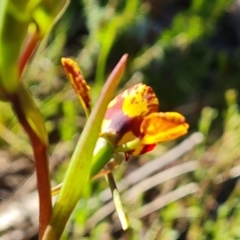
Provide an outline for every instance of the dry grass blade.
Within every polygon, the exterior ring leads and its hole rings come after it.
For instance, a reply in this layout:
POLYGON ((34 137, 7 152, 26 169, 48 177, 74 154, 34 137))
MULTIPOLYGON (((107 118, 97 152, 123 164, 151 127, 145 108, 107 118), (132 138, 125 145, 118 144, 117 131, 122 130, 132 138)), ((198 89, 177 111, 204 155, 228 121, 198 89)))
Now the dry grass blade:
POLYGON ((158 210, 171 203, 186 196, 190 194, 197 193, 195 192, 199 191, 199 187, 198 184, 194 183, 190 183, 186 185, 181 187, 169 193, 164 195, 165 196, 160 196, 153 201, 148 204, 145 205, 137 210, 136 212, 132 213, 132 214, 138 218, 141 218, 153 212, 158 210))
POLYGON ((138 196, 142 193, 162 183, 186 173, 193 171, 197 169, 199 165, 197 161, 189 161, 191 162, 184 163, 159 173, 142 181, 135 185, 131 188, 126 191, 123 198, 127 201, 131 202, 135 201, 138 196))

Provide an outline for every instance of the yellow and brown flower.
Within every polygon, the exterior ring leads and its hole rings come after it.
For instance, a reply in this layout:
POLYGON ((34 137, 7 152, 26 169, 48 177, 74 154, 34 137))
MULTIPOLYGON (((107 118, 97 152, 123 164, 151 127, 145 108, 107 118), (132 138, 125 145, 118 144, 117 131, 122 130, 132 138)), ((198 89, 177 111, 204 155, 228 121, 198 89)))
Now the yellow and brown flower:
POLYGON ((101 132, 100 136, 107 138, 116 146, 116 150, 124 151, 127 158, 131 155, 139 155, 150 151, 155 147, 157 143, 165 141, 173 140, 187 133, 189 125, 185 121, 185 117, 176 112, 158 112, 159 104, 156 96, 151 87, 141 83, 135 85, 121 93, 110 102, 102 124, 101 132))

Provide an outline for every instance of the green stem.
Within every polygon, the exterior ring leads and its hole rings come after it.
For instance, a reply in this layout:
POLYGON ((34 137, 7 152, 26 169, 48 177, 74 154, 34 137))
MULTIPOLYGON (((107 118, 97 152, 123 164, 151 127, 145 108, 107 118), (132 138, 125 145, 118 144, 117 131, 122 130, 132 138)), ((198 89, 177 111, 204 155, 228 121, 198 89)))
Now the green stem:
POLYGON ((120 223, 121 221, 122 229, 124 230, 128 229, 129 225, 129 221, 127 216, 124 211, 123 205, 120 194, 117 188, 116 183, 114 179, 114 177, 112 173, 110 172, 105 176, 106 180, 107 181, 111 191, 113 197, 113 201, 115 206, 115 208, 119 217, 120 223))
POLYGON ((92 177, 99 173, 110 160, 112 158, 113 154, 114 147, 104 138, 99 137, 97 141, 96 146, 94 150, 93 156, 91 169, 90 176, 92 177))
POLYGON ((133 140, 115 148, 115 152, 127 152, 134 149, 141 144, 141 139, 139 138, 137 138, 133 140))

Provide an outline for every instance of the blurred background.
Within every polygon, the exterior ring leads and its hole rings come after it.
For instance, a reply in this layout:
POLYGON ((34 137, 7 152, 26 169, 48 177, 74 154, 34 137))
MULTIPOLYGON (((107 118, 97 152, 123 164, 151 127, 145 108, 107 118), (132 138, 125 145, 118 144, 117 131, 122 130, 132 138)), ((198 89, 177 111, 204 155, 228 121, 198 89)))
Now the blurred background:
MULTIPOLYGON (((72 216, 62 239, 106 240, 115 239, 167 239, 189 240, 196 239, 240 239, 240 203, 239 199, 240 185, 238 180, 240 173, 240 122, 238 93, 240 86, 240 0, 108 0, 72 0, 68 8, 49 36, 39 48, 24 74, 23 80, 33 94, 45 120, 50 142, 49 150, 52 186, 62 181, 69 159, 86 121, 82 109, 75 93, 67 80, 60 62, 61 57, 70 57, 76 60, 91 88, 93 103, 97 101, 101 88, 110 72, 123 54, 128 52, 129 56, 127 68, 120 84, 119 91, 142 81, 152 87, 159 98, 161 111, 177 111, 185 115, 190 125, 190 133, 177 141, 159 145, 154 151, 146 155, 131 159, 114 172, 122 195, 125 208, 130 220, 131 228, 127 231, 122 231, 111 201, 111 196, 104 178, 92 181, 85 194, 85 199, 81 200, 72 216)), ((37 200, 33 158, 28 140, 7 103, 0 102, 0 223, 1 239, 37 239, 37 209, 31 209, 37 200)))

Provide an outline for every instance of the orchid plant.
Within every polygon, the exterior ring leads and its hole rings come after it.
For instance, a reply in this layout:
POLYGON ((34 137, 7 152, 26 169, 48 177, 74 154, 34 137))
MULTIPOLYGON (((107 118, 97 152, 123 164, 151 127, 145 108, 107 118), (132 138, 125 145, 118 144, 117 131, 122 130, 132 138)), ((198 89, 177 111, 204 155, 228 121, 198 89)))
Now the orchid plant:
MULTIPOLYGON (((90 178, 96 178, 105 175, 110 188, 113 194, 113 198, 123 229, 128 228, 128 221, 123 209, 123 205, 112 174, 112 171, 118 167, 122 162, 123 158, 119 158, 115 153, 123 153, 127 162, 131 155, 135 156, 143 154, 153 150, 157 143, 167 141, 173 140, 187 133, 189 126, 186 122, 185 117, 179 113, 175 112, 158 112, 159 104, 158 100, 152 88, 142 83, 139 83, 124 91, 118 95, 108 104, 101 126, 98 139, 94 150, 90 174, 90 178)), ((73 87, 78 97, 87 117, 91 114, 91 103, 90 88, 86 82, 76 62, 69 58, 62 58, 62 63, 69 80, 73 87)), ((62 184, 52 188, 52 195, 58 194, 62 186, 62 184)), ((123 57, 124 64, 126 60, 126 54, 123 57)))

